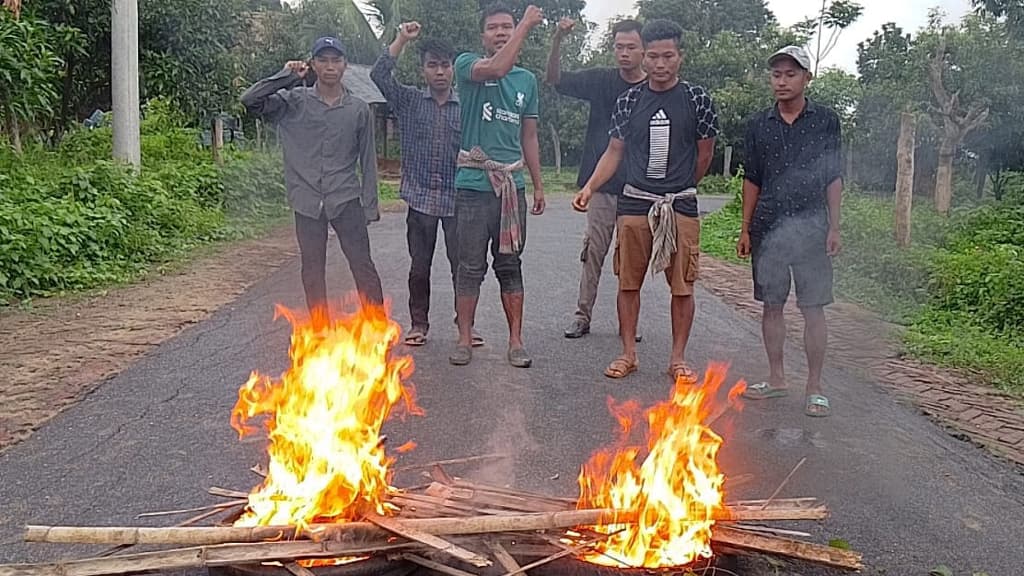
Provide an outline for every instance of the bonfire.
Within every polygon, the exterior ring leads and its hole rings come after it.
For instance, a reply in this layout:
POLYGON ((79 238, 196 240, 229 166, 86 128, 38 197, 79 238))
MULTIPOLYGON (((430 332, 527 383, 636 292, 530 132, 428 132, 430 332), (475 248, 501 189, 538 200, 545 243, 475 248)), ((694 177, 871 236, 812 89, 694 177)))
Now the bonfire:
MULTIPOLYGON (((383 308, 366 305, 317 329, 285 308, 277 311, 293 325, 289 367, 278 379, 254 372, 240 390, 230 422, 242 437, 262 431, 267 437, 267 463, 252 469, 264 479, 248 492, 212 487, 209 492, 228 499, 213 506, 146 514, 150 516, 201 512, 175 527, 103 527, 29 526, 27 541, 107 543, 118 546, 99 557, 47 565, 21 565, 24 574, 108 574, 191 567, 276 567, 303 576, 322 566, 368 562, 406 563, 457 576, 498 563, 510 576, 570 561, 614 568, 672 569, 712 564, 723 552, 771 554, 846 569, 861 569, 860 554, 791 538, 810 535, 750 523, 780 520, 822 520, 829 514, 825 506, 813 498, 776 499, 783 485, 766 500, 726 501, 729 482, 716 460, 725 439, 711 428, 737 402, 744 383, 735 383, 721 401, 728 372, 726 364, 712 363, 699 384, 677 380, 667 400, 645 408, 635 401, 607 401, 620 426, 618 441, 595 452, 580 469, 578 495, 562 498, 476 483, 449 472, 460 465, 506 455, 484 455, 398 468, 380 431, 390 417, 423 414, 408 382, 414 362, 398 348, 400 329, 383 308), (398 472, 419 472, 427 478, 414 488, 395 487, 398 472), (125 553, 134 544, 191 545, 157 552, 125 553), (217 526, 197 527, 192 524, 223 515, 217 526)), ((415 447, 410 442, 394 451, 401 454, 415 447)))

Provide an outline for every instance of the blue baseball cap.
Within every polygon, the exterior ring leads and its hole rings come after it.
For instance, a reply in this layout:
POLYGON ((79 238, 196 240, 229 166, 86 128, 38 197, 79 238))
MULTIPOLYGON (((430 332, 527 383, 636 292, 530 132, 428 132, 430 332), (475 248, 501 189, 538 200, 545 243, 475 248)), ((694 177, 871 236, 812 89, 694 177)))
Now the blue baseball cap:
POLYGON ((312 56, 315 57, 325 50, 331 49, 337 51, 343 56, 345 55, 345 51, 344 46, 338 38, 327 36, 329 37, 322 37, 316 40, 312 49, 312 56))

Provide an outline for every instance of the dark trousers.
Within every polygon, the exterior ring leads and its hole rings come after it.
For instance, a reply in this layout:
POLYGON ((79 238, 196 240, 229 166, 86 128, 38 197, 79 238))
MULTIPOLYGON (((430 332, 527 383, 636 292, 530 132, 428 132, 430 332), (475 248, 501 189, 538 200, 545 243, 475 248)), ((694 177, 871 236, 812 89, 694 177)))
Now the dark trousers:
MULTIPOLYGON (((495 193, 470 190, 458 190, 456 201, 456 214, 458 230, 458 272, 456 282, 456 296, 478 297, 487 269, 487 254, 489 245, 493 257, 492 266, 503 295, 524 292, 522 276, 520 254, 499 254, 499 237, 501 225, 501 200, 495 193)), ((521 189, 517 191, 523 247, 526 241, 526 215, 528 210, 525 198, 525 190, 521 189)))
POLYGON ((408 282, 409 292, 409 309, 413 329, 429 330, 429 313, 431 289, 431 269, 436 246, 438 226, 443 228, 445 246, 454 285, 458 268, 457 249, 457 233, 456 218, 432 216, 409 208, 407 214, 407 241, 411 262, 408 282))
POLYGON ((330 221, 325 217, 315 219, 295 213, 296 234, 301 254, 301 274, 308 308, 313 312, 327 310, 326 263, 328 225, 333 227, 339 240, 342 251, 348 261, 351 272, 361 299, 370 303, 383 305, 383 298, 381 282, 372 259, 365 213, 358 199, 345 204, 340 214, 330 221))

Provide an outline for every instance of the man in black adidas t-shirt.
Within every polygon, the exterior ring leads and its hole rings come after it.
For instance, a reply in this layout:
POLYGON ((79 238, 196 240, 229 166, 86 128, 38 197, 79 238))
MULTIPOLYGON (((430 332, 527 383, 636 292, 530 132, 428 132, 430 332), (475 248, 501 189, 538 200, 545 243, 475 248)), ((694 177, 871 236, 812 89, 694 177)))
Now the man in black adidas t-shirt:
MULTIPOLYGON (((646 74, 642 67, 643 53, 640 22, 625 20, 616 23, 612 28, 613 47, 618 67, 598 67, 566 72, 561 71, 561 42, 576 24, 566 17, 560 21, 553 38, 546 71, 546 80, 561 94, 589 102, 589 117, 577 185, 581 189, 590 178, 609 141, 608 126, 619 95, 646 80, 646 74)), ((582 267, 577 308, 572 321, 563 333, 568 338, 579 338, 589 333, 593 311, 603 265, 610 247, 615 227, 617 203, 625 182, 625 170, 623 165, 607 183, 597 189, 598 194, 592 198, 587 214, 587 225, 581 257, 582 267)))
POLYGON ((590 180, 573 199, 575 209, 586 211, 595 190, 611 178, 621 162, 626 165, 626 184, 618 205, 615 271, 619 278, 618 308, 623 354, 611 363, 604 373, 610 378, 622 378, 637 369, 635 335, 639 313, 640 291, 650 262, 654 272, 665 271, 672 295, 671 311, 673 343, 669 372, 674 379, 682 378, 696 383, 696 376, 685 362, 685 350, 694 315, 693 286, 698 272, 700 229, 695 193, 697 184, 709 168, 718 131, 717 113, 705 88, 679 81, 681 27, 669 21, 655 20, 645 25, 642 32, 648 81, 631 89, 619 97, 613 117, 609 144, 590 180))

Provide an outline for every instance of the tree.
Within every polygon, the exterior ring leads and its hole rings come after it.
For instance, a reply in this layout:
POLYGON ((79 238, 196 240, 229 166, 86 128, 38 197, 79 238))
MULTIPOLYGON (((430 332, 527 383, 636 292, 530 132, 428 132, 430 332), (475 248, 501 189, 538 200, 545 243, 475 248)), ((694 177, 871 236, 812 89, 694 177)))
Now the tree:
POLYGON ((808 94, 810 98, 829 107, 835 111, 840 119, 845 139, 851 139, 855 133, 856 123, 856 113, 861 100, 862 92, 862 87, 857 77, 840 69, 827 69, 813 79, 809 87, 808 94))
POLYGON ((935 202, 937 211, 942 214, 948 214, 952 200, 953 153, 967 135, 984 123, 989 113, 989 109, 983 100, 972 101, 964 111, 961 106, 959 92, 949 93, 943 81, 943 72, 946 62, 946 39, 943 35, 928 67, 930 87, 937 105, 930 106, 930 110, 941 121, 941 139, 939 149, 939 160, 935 188, 935 202))
POLYGON ((1018 34, 1024 33, 1024 3, 1020 0, 972 0, 972 4, 980 11, 988 14, 997 18, 1001 18, 1005 20, 1011 32, 1018 34))
POLYGON ((768 9, 764 0, 637 0, 638 16, 645 21, 658 18, 671 20, 677 23, 702 45, 709 43, 714 36, 723 31, 732 32, 744 38, 756 38, 768 27, 777 23, 773 14, 768 9))
POLYGON ((810 35, 813 31, 816 41, 813 51, 814 55, 813 74, 817 75, 820 63, 830 54, 835 47, 843 31, 857 20, 863 14, 863 7, 858 3, 852 0, 834 0, 830 3, 826 0, 822 0, 821 11, 815 16, 797 24, 794 28, 810 35), (827 30, 828 38, 824 37, 827 30))
MULTIPOLYGON (((904 111, 916 111, 929 99, 925 70, 925 62, 914 48, 912 36, 893 23, 887 23, 873 33, 872 37, 858 44, 858 72, 862 93, 854 117, 857 132, 853 139, 855 143, 852 149, 858 165, 871 168, 856 171, 856 182, 869 189, 891 191, 895 188, 896 170, 894 161, 899 130, 899 114, 904 111)), ((915 169, 919 175, 927 172, 934 163, 923 153, 929 132, 920 126, 917 137, 922 146, 922 153, 916 158, 915 169)), ((918 176, 914 182, 921 183, 926 179, 918 176)))
POLYGON ((8 10, 0 9, 0 104, 0 115, 11 143, 16 152, 20 153, 22 128, 28 124, 43 122, 54 114, 59 98, 59 91, 62 63, 59 54, 62 41, 66 41, 68 50, 73 51, 76 38, 74 34, 28 15, 21 19, 14 17, 18 4, 11 3, 8 10))

